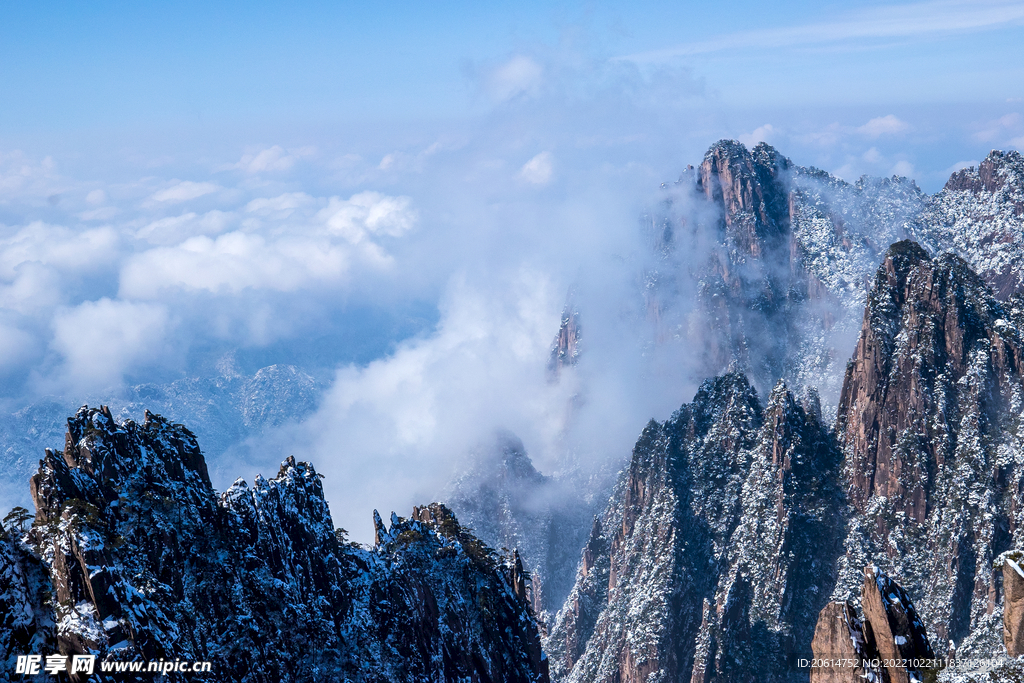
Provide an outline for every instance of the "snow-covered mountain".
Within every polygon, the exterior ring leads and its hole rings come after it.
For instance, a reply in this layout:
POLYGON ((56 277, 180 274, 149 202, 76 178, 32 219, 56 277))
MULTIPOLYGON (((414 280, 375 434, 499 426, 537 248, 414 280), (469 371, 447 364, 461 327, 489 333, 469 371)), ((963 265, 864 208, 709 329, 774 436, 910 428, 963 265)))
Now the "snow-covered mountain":
MULTIPOLYGON (((659 338, 695 338, 703 373, 717 376, 667 422, 646 427, 604 510, 590 527, 572 590, 557 616, 549 619, 547 640, 554 680, 807 680, 786 657, 809 652, 819 612, 831 598, 855 600, 865 564, 877 563, 915 594, 928 631, 942 654, 953 640, 963 653, 997 653, 999 576, 990 569, 993 558, 1014 543, 1015 488, 1024 478, 1005 469, 1021 455, 1013 426, 1020 417, 1016 342, 1024 233, 1024 163, 1018 153, 993 152, 979 167, 956 172, 943 190, 929 197, 907 178, 864 178, 850 184, 817 169, 800 167, 764 143, 749 151, 737 142, 721 141, 666 191, 665 202, 646 218, 656 259, 640 279, 650 321, 663 330, 659 338), (908 517, 888 489, 862 494, 865 454, 888 438, 902 443, 899 457, 885 449, 883 473, 897 492, 916 471, 918 515, 908 517), (888 272, 909 268, 916 290, 903 293, 888 272), (881 380, 872 398, 854 397, 864 383, 881 380), (914 447, 911 434, 943 444, 914 447), (936 337, 943 325, 964 331, 936 337), (956 253, 933 261, 928 254, 956 253)), ((552 516, 516 512, 536 490, 522 483, 514 492, 504 488, 502 510, 477 525, 490 542, 522 539, 523 558, 552 584, 544 526, 552 516)), ((553 382, 561 368, 587 360, 585 341, 578 335, 587 313, 567 306, 552 352, 553 382)), ((478 470, 458 483, 458 505, 467 510, 493 499, 494 469, 490 478, 478 470)), ((536 491, 558 482, 537 475, 536 491)))
MULTIPOLYGON (((0 597, 0 652, 8 675, 18 654, 96 654, 99 661, 209 660, 213 671, 194 679, 216 681, 416 681, 459 680, 546 681, 547 673, 536 624, 528 606, 521 566, 516 556, 502 558, 464 530, 447 507, 437 504, 415 509, 408 520, 392 514, 389 526, 374 511, 377 539, 372 549, 350 544, 333 524, 318 475, 312 465, 289 458, 272 480, 258 477, 251 487, 241 480, 220 494, 211 487, 205 460, 193 435, 184 427, 147 412, 145 423, 115 420, 108 409, 82 408, 70 421, 63 451, 48 451, 31 483, 36 512, 32 529, 23 535, 9 528, 0 539, 4 592, 0 597)), ((153 680, 150 673, 134 676, 122 674, 115 680, 153 680)))
POLYGON ((668 256, 681 240, 704 241, 709 220, 720 238, 695 264, 665 258, 650 293, 663 311, 672 308, 672 281, 689 275, 701 282, 702 302, 691 313, 721 331, 708 351, 708 365, 732 363, 732 371, 707 382, 668 422, 648 424, 581 554, 575 585, 546 639, 554 681, 806 681, 809 671, 794 666, 794 656, 811 657, 815 628, 829 600, 850 600, 855 619, 866 565, 894 577, 913 599, 924 630, 938 655, 1004 657, 1000 552, 1023 545, 1020 491, 1024 490, 1024 456, 1018 435, 1024 395, 1021 294, 1024 259, 1015 256, 1023 236, 1021 155, 993 152, 979 168, 958 172, 941 192, 929 198, 906 179, 863 180, 852 185, 815 170, 796 167, 763 144, 750 153, 735 142, 712 147, 701 168, 683 175, 685 211, 667 208, 662 246, 668 256), (849 323, 856 310, 860 339, 840 356, 830 331, 849 323), (774 371, 782 378, 763 403, 752 383, 774 371), (814 383, 841 388, 823 407, 814 383), (775 335, 770 344, 760 343, 766 331, 775 335), (707 213, 705 200, 721 210, 707 213))
MULTIPOLYGON (((844 182, 820 170, 798 166, 769 146, 721 141, 665 191, 664 201, 644 218, 653 250, 636 282, 654 344, 685 340, 705 380, 693 398, 665 421, 650 420, 617 477, 566 454, 567 468, 551 476, 537 471, 519 439, 505 432, 481 447, 445 493, 446 504, 432 504, 386 523, 375 513, 376 542, 370 549, 350 544, 332 522, 313 466, 289 458, 276 476, 214 492, 196 436, 175 421, 194 423, 216 452, 245 436, 314 409, 318 384, 298 368, 272 366, 247 377, 234 372, 133 389, 121 415, 84 408, 67 422, 61 402, 41 403, 4 426, 9 460, 63 440, 64 450, 48 452, 32 481, 36 521, 25 535, 15 515, 0 542, 0 647, 6 657, 25 651, 97 652, 108 659, 189 658, 219 662, 219 680, 546 681, 614 682, 807 681, 811 673, 794 662, 829 647, 845 650, 1005 658, 1003 564, 1013 548, 1024 548, 1024 459, 1019 430, 1024 412, 1024 161, 1019 153, 993 152, 979 167, 956 172, 942 191, 930 196, 902 177, 844 182), (169 413, 137 423, 124 418, 145 404, 169 413)), ((587 366, 587 308, 570 294, 546 369, 551 383, 587 366)), ((881 680, 977 680, 969 672, 867 667, 814 680, 849 681, 862 674, 881 680)), ((1020 675, 1016 663, 1002 659, 1002 673, 1020 675)))

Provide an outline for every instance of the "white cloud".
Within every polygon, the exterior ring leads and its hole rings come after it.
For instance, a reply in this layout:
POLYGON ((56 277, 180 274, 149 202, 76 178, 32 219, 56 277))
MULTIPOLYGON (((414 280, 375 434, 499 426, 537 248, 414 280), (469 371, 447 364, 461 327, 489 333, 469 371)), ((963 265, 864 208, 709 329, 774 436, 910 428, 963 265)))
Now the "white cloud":
POLYGON ((901 160, 896 162, 890 170, 890 174, 909 178, 913 178, 915 174, 915 169, 912 163, 905 160, 901 160))
MULTIPOLYGON (((381 237, 399 237, 416 225, 417 215, 408 197, 395 197, 369 191, 356 194, 346 200, 332 196, 324 208, 310 215, 317 202, 304 193, 291 193, 272 198, 251 200, 245 209, 248 213, 266 218, 289 219, 288 229, 283 231, 275 221, 266 229, 258 221, 242 230, 236 230, 215 236, 202 234, 133 255, 121 270, 120 292, 123 297, 153 299, 168 289, 201 290, 223 293, 236 293, 246 289, 291 292, 316 285, 337 285, 344 281, 353 265, 359 263, 377 269, 389 267, 393 260, 375 240, 381 237)), ((151 239, 185 229, 195 232, 205 225, 212 231, 227 224, 229 215, 211 212, 200 219, 194 213, 148 225, 151 239)))
POLYGON ((1012 139, 1009 141, 1011 145, 1018 150, 1024 150, 1024 136, 1020 136, 1012 139))
POLYGON ((856 130, 866 136, 871 138, 875 138, 885 135, 892 135, 901 133, 909 130, 910 126, 905 122, 901 120, 894 115, 890 114, 885 116, 873 118, 856 130))
POLYGON ((369 234, 396 237, 400 236, 412 228, 418 219, 416 213, 411 207, 411 198, 402 196, 393 197, 370 191, 366 191, 352 196, 347 201, 332 196, 327 207, 320 211, 318 216, 334 234, 340 235, 353 244, 359 243, 369 234))
POLYGON ((295 149, 287 150, 277 145, 256 152, 245 154, 233 167, 252 174, 267 172, 273 172, 286 171, 292 168, 299 159, 311 156, 316 152, 315 148, 309 146, 295 149))
POLYGON ((226 231, 236 217, 233 213, 213 210, 200 215, 194 212, 189 212, 181 215, 162 218, 147 224, 136 232, 135 236, 151 244, 167 245, 180 243, 186 239, 198 235, 215 235, 226 231))
POLYGON ((33 261, 19 263, 14 269, 12 277, 0 287, 0 296, 4 303, 3 308, 25 315, 44 313, 53 307, 62 303, 67 297, 67 279, 61 277, 62 270, 33 261))
POLYGON ((107 200, 107 196, 105 191, 101 189, 95 189, 86 194, 86 201, 91 204, 97 205, 105 203, 107 200))
POLYGON ((491 71, 486 78, 486 87, 492 98, 498 101, 506 101, 521 96, 534 96, 538 94, 543 81, 543 67, 531 58, 523 55, 517 55, 491 71))
POLYGON ((149 364, 164 351, 164 339, 169 327, 168 313, 162 305, 128 302, 103 298, 96 301, 86 302, 76 307, 58 311, 53 320, 53 338, 51 347, 63 357, 64 363, 56 381, 62 387, 81 392, 100 390, 120 384, 125 373, 140 365, 149 364))
MULTIPOLYGON (((367 520, 370 509, 406 510, 415 500, 436 494, 468 451, 500 429, 511 429, 523 439, 538 465, 553 451, 565 427, 566 407, 573 390, 573 383, 550 384, 544 375, 553 331, 557 329, 562 296, 543 273, 522 271, 503 289, 478 290, 456 278, 445 301, 443 318, 435 334, 403 343, 393 354, 362 367, 350 366, 340 370, 318 413, 298 429, 296 437, 308 444, 333 493, 343 491, 345 495, 331 495, 332 512, 341 524, 350 525, 367 520)), ((364 539, 362 524, 353 531, 364 539)))
POLYGON ((760 142, 764 142, 768 143, 774 137, 775 131, 774 127, 770 124, 766 123, 747 135, 740 135, 737 139, 749 148, 754 146, 760 142))
POLYGON ((350 261, 348 250, 323 239, 295 238, 268 242, 264 237, 235 231, 213 238, 202 236, 193 237, 175 246, 154 248, 131 257, 121 271, 119 294, 124 297, 154 299, 167 289, 204 290, 216 293, 236 293, 247 288, 289 292, 297 290, 313 281, 337 282, 347 272, 350 261))
POLYGON ((849 128, 837 122, 835 122, 820 130, 807 132, 792 136, 795 140, 809 144, 817 147, 828 148, 833 147, 849 134, 849 128))
POLYGON ((100 270, 116 261, 119 255, 121 238, 112 228, 107 227, 78 231, 37 221, 22 228, 10 237, 0 240, 0 279, 9 280, 13 278, 19 265, 32 262, 58 269, 66 276, 100 270))
POLYGON ((190 200, 213 193, 221 189, 220 186, 209 182, 175 181, 174 184, 153 194, 152 199, 158 202, 174 203, 178 203, 190 200))
POLYGON ((872 147, 862 154, 862 159, 867 162, 873 164, 881 162, 883 158, 879 151, 876 147, 872 147))
POLYGON ((962 169, 973 167, 977 167, 979 163, 977 160, 966 160, 964 161, 958 161, 943 171, 942 170, 942 175, 948 176, 962 169))
POLYGON ((259 198, 251 200, 244 209, 249 213, 265 216, 272 216, 283 218, 290 216, 298 209, 310 206, 316 201, 308 194, 301 192, 283 194, 272 198, 259 198))
POLYGON ((547 184, 553 178, 553 158, 550 152, 545 151, 538 154, 523 165, 519 173, 519 177, 525 181, 534 184, 540 185, 547 184))
POLYGON ((79 219, 86 221, 106 221, 118 215, 120 211, 117 207, 109 206, 104 206, 84 211, 78 214, 79 219))
POLYGON ((618 59, 644 63, 668 61, 681 57, 730 50, 759 50, 880 39, 984 31, 1018 23, 1024 20, 1024 3, 1018 1, 984 0, 933 0, 926 2, 874 6, 848 14, 837 21, 730 33, 703 41, 626 56, 618 59))
POLYGON ((1016 132, 1024 129, 1024 118, 1018 113, 1014 112, 1002 116, 996 119, 987 121, 979 125, 972 137, 976 140, 987 143, 1000 142, 1005 140, 1007 135, 1012 135, 1016 132))
POLYGON ((37 344, 32 335, 12 325, 0 322, 0 373, 6 373, 18 369, 20 365, 30 358, 37 344))

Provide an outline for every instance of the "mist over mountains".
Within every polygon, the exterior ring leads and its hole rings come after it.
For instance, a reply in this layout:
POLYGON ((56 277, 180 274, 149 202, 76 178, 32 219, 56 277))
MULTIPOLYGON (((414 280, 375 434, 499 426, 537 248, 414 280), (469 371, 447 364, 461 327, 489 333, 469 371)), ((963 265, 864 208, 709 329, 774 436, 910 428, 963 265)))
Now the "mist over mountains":
MULTIPOLYGON (((772 147, 722 140, 662 190, 634 229, 639 249, 619 264, 619 283, 583 271, 557 295, 524 276, 518 294, 560 301, 561 315, 547 317, 463 291, 442 315, 437 332, 402 343, 389 358, 338 373, 330 385, 294 366, 270 365, 248 376, 226 360, 213 380, 137 386, 134 405, 165 404, 228 445, 218 467, 231 465, 240 437, 249 448, 345 448, 340 432, 360 419, 358 444, 398 427, 397 443, 431 433, 427 443, 448 447, 459 469, 422 476, 432 462, 405 459, 404 480, 372 457, 350 471, 365 491, 329 509, 324 491, 340 464, 328 459, 322 468, 288 458, 273 480, 237 481, 218 495, 197 438, 187 428, 147 412, 142 423, 84 408, 68 421, 63 451, 47 451, 31 483, 36 519, 29 532, 5 531, 2 568, 12 585, 1 597, 11 616, 0 633, 8 659, 32 643, 103 656, 151 659, 177 653, 219 661, 229 680, 258 680, 231 645, 296 617, 323 648, 308 653, 283 646, 259 665, 281 680, 305 681, 330 671, 346 680, 455 680, 466 675, 508 680, 603 681, 803 681, 810 675, 793 658, 827 654, 852 638, 858 653, 891 646, 874 639, 887 618, 897 646, 932 655, 997 659, 1007 675, 1014 669, 1002 640, 1003 619, 1014 619, 1001 577, 1008 551, 1020 546, 1024 455, 1018 435, 1024 386, 1023 157, 994 150, 980 165, 959 171, 933 196, 902 177, 843 181, 815 168, 799 166, 772 147), (408 516, 377 514, 389 481, 403 493, 435 487, 408 516), (648 384, 655 391, 697 389, 665 420, 653 408, 668 395, 622 407, 648 384), (357 505, 372 523, 373 544, 352 544, 341 528, 357 505), (633 448, 615 452, 615 433, 646 409, 646 424, 633 448), (478 390, 480 407, 465 412, 434 410, 434 402, 462 408, 457 395, 478 390), (223 612, 202 618, 188 606, 214 600, 223 612), (185 569, 174 558, 187 546, 204 549, 185 569), (403 419, 389 424, 382 408, 396 400, 403 419), (497 431, 479 417, 505 414, 507 427, 497 431), (451 378, 457 393, 436 393, 440 376, 451 378), (176 540, 150 548, 153 528, 176 540), (188 638, 175 634, 183 622, 195 625, 188 638), (534 454, 519 433, 546 447, 534 454)), ((56 447, 60 405, 52 402, 8 424, 20 449, 46 437, 56 447)), ((974 680, 970 671, 887 668, 882 680, 974 680)))

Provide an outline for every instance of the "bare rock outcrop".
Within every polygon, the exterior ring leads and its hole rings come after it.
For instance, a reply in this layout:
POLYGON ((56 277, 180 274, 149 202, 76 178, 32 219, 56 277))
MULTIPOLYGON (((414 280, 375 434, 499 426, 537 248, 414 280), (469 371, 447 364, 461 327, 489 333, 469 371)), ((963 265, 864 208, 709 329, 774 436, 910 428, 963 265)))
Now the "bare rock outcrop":
POLYGON ((881 672, 869 663, 879 657, 873 643, 865 640, 864 627, 852 604, 840 602, 831 602, 822 609, 817 622, 812 643, 813 660, 823 664, 811 668, 810 683, 847 683, 851 681, 870 680, 869 674, 876 676, 875 683, 889 683, 887 672, 881 672), (850 664, 850 666, 832 666, 833 663, 850 664), (823 665, 827 661, 829 666, 823 665))
POLYGON ((790 682, 799 677, 786 658, 791 652, 809 653, 816 618, 834 584, 834 559, 841 549, 836 530, 842 528, 838 451, 828 430, 780 382, 763 406, 744 375, 732 373, 706 381, 693 399, 665 423, 650 422, 644 430, 606 510, 582 554, 576 584, 547 641, 554 679, 582 683, 611 683, 690 680, 695 683, 790 682))
POLYGON ((1002 584, 1004 596, 1003 619, 1003 640, 1007 653, 1011 657, 1016 657, 1024 653, 1024 569, 1021 565, 1024 560, 1024 552, 1018 551, 1009 551, 998 558, 995 564, 997 568, 1002 567, 1002 584))
MULTIPOLYGON (((517 554, 504 561, 460 525, 451 510, 438 503, 414 510, 412 521, 391 514, 390 529, 375 511, 376 544, 370 549, 346 542, 344 530, 334 528, 319 475, 310 464, 287 457, 274 479, 257 476, 252 486, 239 479, 220 495, 212 488, 199 444, 188 429, 147 412, 144 424, 114 420, 109 410, 84 407, 69 420, 64 452, 47 451, 31 486, 38 513, 27 544, 0 536, 0 577, 10 583, 0 590, 0 647, 9 654, 14 647, 47 645, 64 655, 95 653, 102 660, 131 661, 187 659, 212 662, 214 674, 196 679, 232 683, 305 683, 316 680, 412 682, 477 680, 540 683, 549 680, 537 622, 526 600, 527 575, 517 554)), ((153 678, 146 674, 117 680, 141 681, 153 678)))
POLYGON ((553 342, 547 369, 549 380, 553 381, 557 379, 562 368, 574 366, 578 363, 580 351, 580 344, 582 336, 579 312, 573 300, 573 293, 571 289, 561 317, 560 327, 553 342))
POLYGON ((935 664, 935 656, 928 639, 926 629, 909 597, 902 587, 873 564, 865 568, 860 600, 864 618, 859 617, 851 603, 831 602, 819 614, 812 647, 815 663, 811 670, 810 683, 852 683, 867 680, 877 683, 920 683, 935 664))
POLYGON ((922 670, 929 667, 918 663, 934 659, 934 653, 929 643, 925 628, 906 592, 900 586, 874 565, 865 568, 861 599, 867 639, 871 639, 886 667, 889 679, 893 683, 909 683, 922 681, 922 670), (908 662, 906 667, 897 662, 908 662))
POLYGON ((1006 300, 1015 293, 1024 290, 1024 174, 1024 155, 1017 151, 993 151, 977 166, 955 171, 941 192, 933 197, 922 219, 922 238, 938 250, 951 250, 963 256, 993 288, 998 299, 1006 300))

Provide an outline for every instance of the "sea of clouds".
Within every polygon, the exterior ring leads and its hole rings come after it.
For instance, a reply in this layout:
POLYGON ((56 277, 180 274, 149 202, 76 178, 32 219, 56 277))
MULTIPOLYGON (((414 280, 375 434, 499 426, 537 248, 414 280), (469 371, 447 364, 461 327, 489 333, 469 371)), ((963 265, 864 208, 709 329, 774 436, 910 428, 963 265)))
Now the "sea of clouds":
MULTIPOLYGON (((285 455, 312 461, 322 473, 336 523, 366 541, 371 509, 404 511, 437 495, 472 450, 502 429, 518 434, 539 469, 552 474, 568 463, 621 463, 648 419, 664 419, 696 390, 700 332, 665 339, 644 308, 644 275, 654 257, 643 220, 667 198, 663 188, 720 137, 775 143, 798 163, 820 166, 846 177, 921 173, 932 189, 978 145, 1009 146, 1024 133, 1024 120, 1004 107, 980 112, 972 119, 927 110, 899 112, 871 107, 831 110, 735 110, 721 103, 717 91, 686 69, 593 60, 558 50, 465 67, 476 108, 460 120, 375 122, 357 125, 169 134, 169 140, 130 136, 0 150, 0 400, 8 416, 44 399, 70 406, 117 398, 128 386, 216 374, 230 356, 249 373, 271 364, 292 364, 321 379, 318 407, 312 414, 244 437, 222 452, 208 452, 218 488, 239 476, 272 475, 285 455), (584 324, 580 365, 553 382, 546 366, 570 287, 584 324), (936 137, 958 135, 976 140, 943 155, 934 151, 936 137)), ((4 504, 26 503, 27 487, 0 494, 4 504)), ((681 289, 677 309, 684 316, 693 292, 681 289)))

